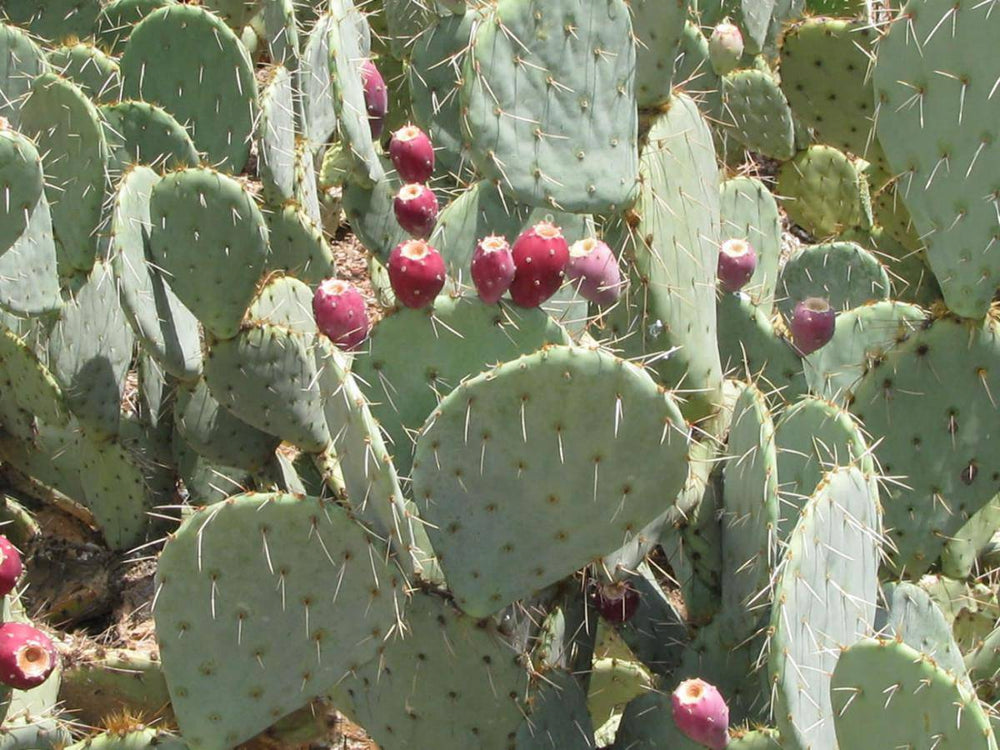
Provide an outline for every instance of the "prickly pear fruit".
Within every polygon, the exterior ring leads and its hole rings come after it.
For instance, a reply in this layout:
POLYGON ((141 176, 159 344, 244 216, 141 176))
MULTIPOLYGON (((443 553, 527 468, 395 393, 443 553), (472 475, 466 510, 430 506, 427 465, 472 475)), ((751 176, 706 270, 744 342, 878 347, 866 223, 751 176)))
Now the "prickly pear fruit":
POLYGON ((496 304, 508 289, 513 280, 516 271, 510 246, 503 236, 491 235, 478 242, 471 260, 471 275, 480 299, 487 304, 496 304))
POLYGON ((6 537, 0 536, 0 596, 5 596, 13 590, 23 570, 22 561, 20 553, 6 537))
POLYGON ((609 622, 618 624, 623 623, 631 619, 637 610, 640 602, 639 592, 627 581, 622 581, 611 583, 598 583, 593 591, 592 600, 600 615, 609 622))
POLYGON ((32 626, 18 622, 7 622, 0 626, 0 681, 16 689, 25 690, 38 686, 46 680, 56 666, 58 657, 54 645, 46 635, 32 626))
POLYGON ((673 718, 678 729, 688 738, 713 750, 723 750, 729 742, 729 709, 719 691, 712 685, 698 678, 682 681, 672 695, 673 718))
POLYGON ((610 305, 617 301, 621 292, 622 280, 617 260, 613 252, 607 244, 595 238, 587 238, 575 242, 569 249, 570 258, 566 268, 566 275, 583 297, 589 301, 602 306, 610 305))
POLYGON ((526 230, 515 240, 512 251, 516 272, 510 288, 511 297, 515 304, 524 307, 536 307, 551 297, 561 286, 564 271, 569 261, 569 247, 559 228, 547 221, 543 221, 526 230))
POLYGON ((434 169, 435 157, 432 144, 427 134, 417 126, 410 124, 401 128, 394 133, 390 141, 389 150, 390 157, 401 179, 406 182, 425 182, 430 179, 434 169))
POLYGON ((430 305, 443 287, 446 279, 446 268, 443 258, 435 248, 422 239, 413 239, 397 245, 389 256, 388 268, 391 286, 399 302, 410 308, 420 308, 430 305))
POLYGON ((388 91, 384 80, 373 60, 365 60, 361 67, 361 74, 366 106, 372 138, 377 139, 381 136, 385 118, 388 112, 388 91))
POLYGON ((342 350, 353 350, 366 339, 370 329, 370 322, 363 297, 359 290, 345 281, 333 278, 324 280, 318 287, 313 297, 313 312, 318 329, 342 350))
POLYGON ((744 44, 741 32, 738 27, 724 20, 715 27, 709 39, 709 58, 715 73, 721 76, 727 74, 737 67, 744 51, 744 44))
POLYGON ((827 300, 817 297, 811 297, 798 302, 795 307, 790 327, 795 347, 803 357, 810 354, 824 346, 832 338, 835 328, 836 313, 830 306, 827 300))
POLYGON ((422 239, 429 237, 437 219, 439 207, 437 199, 433 191, 421 184, 413 183, 402 186, 394 201, 394 211, 398 224, 411 236, 422 239))
POLYGON ((737 292, 747 284, 756 269, 757 261, 756 251, 750 243, 741 239, 728 239, 721 245, 718 261, 718 276, 720 284, 726 292, 737 292))

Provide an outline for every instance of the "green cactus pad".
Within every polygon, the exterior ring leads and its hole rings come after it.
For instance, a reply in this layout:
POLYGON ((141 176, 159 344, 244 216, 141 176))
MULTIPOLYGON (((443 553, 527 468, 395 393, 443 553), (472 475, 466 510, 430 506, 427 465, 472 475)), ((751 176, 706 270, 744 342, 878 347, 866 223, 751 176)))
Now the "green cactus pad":
POLYGON ((365 248, 377 255, 385 262, 395 246, 409 239, 409 235, 401 228, 395 217, 393 206, 394 199, 402 184, 396 175, 388 169, 388 160, 384 160, 383 177, 372 186, 367 186, 357 180, 351 179, 345 187, 343 195, 343 210, 352 229, 365 248))
POLYGON ((112 220, 112 265, 118 284, 122 308, 148 354, 156 359, 166 371, 182 380, 191 380, 200 374, 202 358, 198 321, 177 297, 168 284, 163 271, 154 264, 149 246, 150 219, 149 202, 153 187, 160 178, 153 170, 146 167, 135 167, 121 179, 115 196, 112 220))
POLYGON ((257 86, 249 56, 239 40, 223 21, 205 9, 192 5, 171 5, 150 13, 133 29, 121 59, 124 96, 160 105, 189 129, 194 143, 218 169, 239 173, 247 161, 257 110, 257 86))
POLYGON ((228 24, 231 29, 238 32, 248 25, 251 19, 261 4, 261 0, 204 0, 205 7, 214 12, 228 24))
POLYGON ((859 307, 868 303, 887 299, 891 289, 886 269, 873 254, 852 242, 832 242, 825 244, 804 247, 785 262, 777 286, 777 307, 787 322, 791 321, 796 303, 810 297, 821 297, 827 299, 831 307, 838 312, 859 307))
POLYGON ((111 153, 109 171, 121 173, 129 166, 135 164, 150 165, 162 171, 197 166, 200 160, 198 153, 187 131, 165 110, 155 105, 137 101, 128 101, 100 107, 100 113, 106 124, 105 133, 111 153))
POLYGON ((336 269, 332 251, 323 234, 322 228, 313 222, 295 202, 288 202, 281 208, 267 215, 269 248, 270 252, 267 259, 267 269, 287 272, 308 283, 317 283, 336 274, 336 269))
POLYGON ((432 310, 400 309, 379 321, 370 335, 370 356, 360 357, 355 361, 355 370, 371 403, 372 414, 385 429, 397 470, 404 476, 409 476, 415 434, 444 397, 468 377, 476 375, 494 365, 534 351, 546 344, 569 344, 565 331, 540 310, 482 304, 475 296, 457 298, 439 297, 432 310))
POLYGON ((846 403, 850 393, 868 367, 926 323, 928 314, 917 306, 899 302, 885 301, 867 304, 838 314, 833 338, 826 345, 807 357, 804 364, 806 379, 812 391, 832 400, 846 403))
POLYGON ((290 70, 297 70, 299 66, 300 46, 298 26, 296 22, 296 4, 291 0, 263 0, 259 10, 250 23, 257 34, 267 45, 268 57, 271 62, 285 67, 290 70))
POLYGON ((665 114, 652 125, 641 159, 642 184, 634 218, 626 218, 624 225, 613 230, 621 237, 606 237, 611 247, 635 259, 629 270, 632 283, 609 318, 610 329, 628 357, 645 357, 663 384, 683 390, 685 416, 691 420, 711 413, 719 400, 722 378, 716 342, 715 297, 720 219, 719 208, 719 172, 708 126, 691 99, 678 94, 665 114))
POLYGON ((468 380, 443 399, 438 410, 430 416, 418 440, 413 467, 413 493, 458 605, 468 613, 482 617, 567 575, 597 556, 615 550, 663 511, 662 500, 676 496, 686 478, 687 432, 674 401, 640 369, 601 351, 550 346, 468 380), (623 456, 635 450, 634 441, 642 443, 655 470, 636 475, 624 469, 623 456), (594 445, 593 436, 602 434, 607 440, 594 445), (565 467, 553 474, 552 466, 565 467))
POLYGON ((75 84, 96 103, 107 103, 119 100, 121 93, 121 77, 117 62, 99 49, 89 44, 77 42, 56 48, 48 53, 47 57, 52 70, 75 84))
POLYGON ((196 506, 205 506, 220 502, 230 496, 245 491, 251 484, 249 473, 242 469, 213 464, 200 455, 184 442, 180 434, 175 431, 171 438, 172 462, 177 468, 177 474, 181 481, 189 503, 196 506))
POLYGON ((867 445, 860 428, 847 412, 835 405, 820 398, 809 396, 794 403, 783 413, 774 430, 777 449, 777 472, 779 479, 779 514, 777 526, 777 536, 780 542, 788 539, 799 519, 803 507, 815 490, 826 473, 836 467, 857 464, 866 472, 872 472, 874 468, 867 445))
POLYGON ((176 4, 177 0, 111 0, 101 10, 96 22, 95 35, 98 44, 110 54, 117 57, 123 53, 128 37, 136 24, 152 12, 167 5, 176 4))
POLYGON ((293 277, 279 274, 271 274, 258 293, 247 313, 247 323, 251 325, 264 324, 306 335, 316 335, 317 329, 312 309, 313 292, 305 283, 293 277))
POLYGON ((582 6, 573 0, 501 0, 479 28, 473 50, 466 63, 462 93, 475 163, 486 178, 500 181, 518 201, 564 211, 605 213, 628 204, 638 175, 635 82, 636 55, 628 9, 623 0, 602 0, 582 6))
POLYGON ((331 76, 331 52, 330 39, 334 25, 333 14, 328 12, 324 14, 316 21, 308 35, 302 57, 299 75, 299 86, 302 91, 302 129, 310 149, 317 149, 329 140, 337 126, 337 120, 331 76))
POLYGON ((267 81, 262 88, 260 100, 260 118, 257 125, 256 137, 259 154, 258 170, 266 200, 275 206, 293 197, 294 183, 296 132, 296 118, 293 77, 284 66, 275 66, 269 71, 267 81))
POLYGON ((694 99, 704 114, 717 120, 723 116, 721 89, 722 85, 720 77, 715 73, 709 60, 708 42, 698 25, 689 19, 685 24, 674 64, 673 83, 694 99))
POLYGON ((631 651, 640 659, 643 664, 655 673, 666 676, 671 674, 681 661, 683 647, 688 638, 687 625, 675 606, 666 595, 646 564, 642 563, 638 566, 638 572, 627 577, 632 586, 640 593, 639 605, 634 615, 616 630, 631 651))
POLYGON ((996 395, 1000 390, 1000 334, 994 321, 979 323, 942 318, 914 334, 874 363, 854 389, 850 408, 871 434, 883 437, 874 450, 885 475, 905 477, 904 486, 886 484, 886 526, 898 552, 893 559, 896 568, 915 576, 927 570, 937 557, 944 542, 996 494, 1000 468, 993 416, 996 412, 996 395))
POLYGON ((101 8, 100 0, 6 0, 2 9, 6 16, 11 22, 23 26, 34 35, 56 42, 71 36, 82 38, 91 35, 101 8))
POLYGON ((634 0, 630 4, 633 28, 636 35, 636 94, 639 107, 652 107, 666 102, 670 98, 673 81, 673 62, 679 47, 684 28, 689 2, 685 0, 670 2, 660 2, 656 0, 634 0))
POLYGON ((837 741, 842 748, 864 747, 876 740, 881 747, 906 747, 922 750, 955 750, 961 749, 990 750, 996 747, 989 720, 974 694, 970 695, 954 678, 935 664, 933 660, 902 642, 866 639, 849 647, 841 653, 830 681, 837 741))
POLYGON ((43 158, 47 181, 45 193, 51 206, 52 221, 60 264, 65 264, 67 274, 73 270, 88 271, 92 265, 97 249, 96 231, 102 220, 102 208, 107 188, 105 167, 109 154, 98 111, 81 90, 72 83, 53 74, 47 73, 36 78, 20 112, 22 131, 33 137, 43 158))
POLYGON ((760 728, 740 734, 733 735, 726 750, 779 750, 783 747, 779 734, 776 730, 765 728, 760 728))
POLYGON ((174 413, 177 430, 188 445, 211 462, 242 468, 251 472, 260 471, 273 457, 280 440, 256 429, 238 419, 221 406, 212 396, 203 380, 178 390, 174 413))
POLYGON ((722 98, 725 115, 722 124, 726 132, 749 149, 771 158, 783 161, 792 157, 795 151, 793 115, 774 75, 769 72, 756 69, 736 70, 722 78, 722 98))
POLYGON ((29 139, 7 126, 0 124, 0 255, 6 252, 26 231, 31 216, 43 194, 43 171, 38 151, 29 139))
POLYGON ((855 242, 871 250, 886 267, 893 288, 891 298, 898 301, 916 304, 929 308, 936 302, 942 299, 942 294, 937 280, 927 264, 925 251, 919 250, 909 250, 884 228, 876 226, 869 231, 849 231, 841 235, 840 239, 855 242))
POLYGON ((67 746, 65 750, 188 750, 188 746, 181 738, 166 731, 153 729, 143 729, 122 734, 111 732, 105 732, 67 746))
POLYGON ((24 340, 5 327, 0 327, 0 372, 3 376, 0 386, 21 408, 54 426, 66 426, 68 418, 61 391, 56 380, 24 340))
POLYGON ((963 579, 972 575, 979 557, 1000 527, 1000 501, 995 498, 970 517, 969 521, 952 537, 946 541, 941 553, 941 567, 944 574, 952 578, 963 579))
POLYGON ((399 615, 399 582, 380 545, 340 507, 320 500, 277 494, 247 494, 191 514, 166 544, 158 562, 154 616, 163 667, 180 730, 191 748, 232 747, 260 732, 278 719, 331 690, 348 673, 371 661, 399 615))
POLYGON ((872 224, 872 213, 867 180, 859 163, 831 146, 813 145, 796 155, 794 159, 782 165, 778 174, 777 191, 782 197, 782 204, 791 220, 816 237, 822 239, 840 234, 846 230, 856 228, 869 229, 872 224))
POLYGON ((76 445, 81 469, 81 481, 87 506, 94 515, 108 545, 114 550, 125 550, 133 548, 145 541, 149 519, 147 514, 152 508, 151 498, 143 471, 136 460, 121 443, 113 440, 100 442, 80 435, 76 445))
POLYGON ((63 305, 60 317, 51 330, 48 346, 48 363, 55 378, 59 383, 67 405, 79 420, 84 431, 96 438, 105 438, 117 434, 126 376, 132 361, 134 340, 133 333, 119 304, 115 279, 109 266, 98 260, 83 286, 63 305))
POLYGON ((30 91, 34 79, 49 69, 44 53, 24 31, 18 28, 0 23, 0 95, 0 117, 6 118, 15 129, 21 125, 19 114, 25 98, 30 91))
POLYGON ((720 241, 739 239, 748 241, 757 253, 757 266, 752 277, 744 288, 754 304, 758 305, 764 310, 772 309, 781 248, 781 223, 777 203, 774 197, 762 182, 754 178, 741 176, 725 180, 721 183, 721 199, 720 206, 721 220, 720 241))
POLYGON ((672 703, 671 696, 665 692, 651 691, 629 702, 624 711, 613 748, 617 750, 661 750, 666 747, 672 750, 704 750, 705 746, 690 739, 677 728, 672 716, 672 703))
POLYGON ((233 337, 238 331, 245 311, 253 297, 267 255, 267 229, 263 218, 253 198, 239 182, 232 178, 207 168, 194 168, 171 173, 153 185, 149 206, 151 228, 149 242, 153 262, 165 273, 174 292, 212 334, 221 338, 233 337))
POLYGON ((588 710, 586 693, 575 675, 563 670, 554 670, 548 672, 536 682, 536 688, 527 699, 530 703, 530 714, 522 719, 515 738, 515 747, 519 750, 592 750, 596 747, 593 738, 594 730, 588 710))
POLYGON ((776 689, 775 717, 784 742, 800 748, 830 748, 836 746, 834 718, 836 712, 831 702, 830 675, 837 662, 838 650, 870 634, 874 621, 881 533, 877 487, 873 475, 865 475, 856 467, 841 467, 829 472, 806 504, 790 538, 777 577, 772 610, 769 670, 776 689))
POLYGON ((877 130, 893 174, 900 175, 897 189, 913 219, 918 236, 927 244, 930 264, 944 292, 945 303, 958 315, 979 318, 986 314, 1000 281, 1000 267, 992 248, 997 238, 996 176, 1000 168, 1000 153, 989 146, 1000 138, 1000 98, 994 97, 997 74, 992 59, 980 53, 994 42, 998 28, 998 17, 989 13, 991 6, 968 3, 957 6, 944 0, 910 0, 879 42, 873 76, 877 105, 877 130))

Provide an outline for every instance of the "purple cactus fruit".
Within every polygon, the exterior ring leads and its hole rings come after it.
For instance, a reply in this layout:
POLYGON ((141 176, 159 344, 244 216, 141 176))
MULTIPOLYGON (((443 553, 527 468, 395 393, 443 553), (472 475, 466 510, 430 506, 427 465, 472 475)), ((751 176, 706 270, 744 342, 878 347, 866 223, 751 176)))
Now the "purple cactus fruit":
POLYGON ((827 344, 831 339, 835 330, 836 314, 825 298, 811 297, 798 302, 795 307, 790 325, 793 340, 795 347, 802 356, 809 355, 827 344))
POLYGON ((408 124, 395 132, 390 140, 389 149, 390 157, 401 179, 407 182, 427 182, 433 173, 435 162, 435 157, 432 144, 427 134, 417 126, 408 124))
POLYGON ((407 233, 416 238, 423 239, 429 237, 437 219, 438 211, 438 202, 434 192, 424 185, 417 183, 411 183, 403 186, 399 191, 394 201, 394 212, 398 223, 407 233))
POLYGON ((478 243, 473 254, 471 264, 471 275, 480 299, 487 304, 496 304, 511 285, 516 271, 510 245, 504 237, 496 235, 490 235, 478 243))
POLYGON ((391 286, 398 300, 408 308, 421 308, 430 305, 443 287, 446 279, 446 268, 443 258, 435 248, 422 239, 413 239, 397 245, 391 253, 388 262, 388 270, 391 286))
POLYGON ((569 261, 569 247, 559 228, 547 221, 543 221, 524 231, 514 242, 512 253, 516 271, 509 291, 515 304, 527 308, 537 307, 552 296, 561 286, 564 271, 569 261))
POLYGON ((600 583, 596 585, 592 598, 594 604, 601 616, 610 623, 620 624, 626 622, 634 616, 640 603, 640 594, 627 580, 613 583, 600 583))
POLYGON ((690 739, 712 750, 723 750, 729 742, 729 709, 717 688, 699 678, 682 681, 672 695, 672 711, 675 724, 682 733, 690 739))
POLYGON ((710 61, 713 69, 718 76, 726 75, 737 67, 744 52, 744 41, 739 28, 728 21, 723 21, 714 28, 708 43, 710 61))
POLYGON ((756 269, 757 263, 757 253, 751 244, 745 240, 739 239, 730 239, 723 242, 719 252, 717 271, 720 284, 726 292, 734 293, 743 288, 749 281, 756 269))
POLYGON ((42 684, 57 665, 58 655, 52 642, 44 633, 29 625, 18 622, 7 622, 0 626, 0 682, 20 690, 26 690, 42 684))
POLYGON ((566 268, 566 276, 578 289, 580 294, 589 301, 601 306, 613 305, 620 296, 622 284, 621 275, 617 260, 613 252, 607 244, 594 238, 587 238, 575 242, 569 249, 570 258, 566 268))
POLYGON ((23 570, 22 559, 20 553, 6 537, 0 535, 0 596, 5 596, 13 590, 23 570))
POLYGON ((363 62, 361 68, 361 74, 366 106, 372 138, 377 140, 381 135, 388 110, 388 94, 385 82, 380 72, 374 62, 369 59, 363 62))
POLYGON ((346 281, 330 278, 321 282, 314 295, 313 302, 313 312, 318 329, 340 348, 349 351, 357 348, 366 338, 370 329, 370 322, 364 299, 359 290, 346 281))

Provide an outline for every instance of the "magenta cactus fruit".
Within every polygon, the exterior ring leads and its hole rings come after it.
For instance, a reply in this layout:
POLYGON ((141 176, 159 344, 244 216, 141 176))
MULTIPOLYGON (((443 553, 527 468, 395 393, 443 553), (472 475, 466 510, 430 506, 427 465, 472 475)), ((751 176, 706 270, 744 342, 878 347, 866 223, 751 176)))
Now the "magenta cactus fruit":
POLYGON ((416 238, 424 239, 430 236, 436 222, 439 208, 437 199, 433 191, 421 184, 413 183, 402 186, 394 201, 394 212, 398 223, 407 233, 416 238))
POLYGON ((601 583, 597 584, 592 595, 592 601, 602 617, 609 622, 619 624, 626 622, 634 616, 638 608, 640 601, 640 594, 627 580, 613 583, 601 583))
POLYGON ((831 340, 835 330, 836 314, 825 298, 811 297, 798 302, 795 307, 790 325, 794 346, 802 356, 808 355, 823 347, 831 340))
POLYGON ((737 67, 744 52, 744 41, 739 28, 728 21, 723 21, 714 28, 709 40, 709 56, 712 67, 717 75, 726 75, 737 67))
POLYGON ((720 284, 725 291, 733 293, 743 288, 749 281, 757 267, 757 253, 751 244, 745 240, 739 239, 729 239, 722 243, 718 259, 717 273, 720 284))
POLYGON ((0 682, 17 689, 25 690, 36 687, 45 681, 57 665, 58 655, 52 642, 44 633, 29 625, 18 622, 6 622, 0 626, 0 682))
POLYGON ((361 68, 361 74, 366 106, 372 138, 377 139, 381 136, 385 118, 388 112, 388 91, 383 77, 374 62, 370 59, 363 62, 361 68))
POLYGON ((699 678, 682 681, 672 695, 672 709, 674 721, 678 729, 690 739, 712 750, 723 750, 729 742, 729 709, 717 688, 699 678))
POLYGON ((575 242, 569 249, 569 261, 566 268, 566 275, 584 298, 593 303, 602 306, 614 304, 620 296, 622 285, 621 274, 617 260, 613 252, 607 244, 595 238, 587 238, 575 242))
POLYGON ((432 144, 427 134, 417 126, 408 124, 395 132, 390 140, 389 153, 391 160, 401 179, 407 182, 425 182, 429 180, 433 173, 435 162, 435 156, 432 144))
POLYGON ((6 537, 0 535, 0 596, 5 596, 13 590, 22 573, 23 568, 21 554, 6 537))
POLYGON ((471 260, 471 275, 480 299, 487 304, 496 304, 511 285, 516 271, 510 245, 503 236, 491 235, 478 242, 471 260))
POLYGON ((325 280, 318 286, 313 299, 313 312, 318 329, 340 348, 347 351, 355 349, 366 339, 370 329, 370 321, 363 296, 357 288, 343 280, 330 278, 325 280))
POLYGON ((388 262, 388 270, 391 286, 398 300, 407 307, 416 309, 430 305, 443 287, 446 279, 446 268, 443 258, 435 248, 422 239, 413 239, 397 245, 391 253, 388 262))
POLYGON ((516 271, 509 290, 514 303, 523 307, 537 307, 552 296, 561 286, 564 271, 569 261, 569 247, 559 228, 547 221, 543 221, 524 231, 514 242, 512 253, 516 271))

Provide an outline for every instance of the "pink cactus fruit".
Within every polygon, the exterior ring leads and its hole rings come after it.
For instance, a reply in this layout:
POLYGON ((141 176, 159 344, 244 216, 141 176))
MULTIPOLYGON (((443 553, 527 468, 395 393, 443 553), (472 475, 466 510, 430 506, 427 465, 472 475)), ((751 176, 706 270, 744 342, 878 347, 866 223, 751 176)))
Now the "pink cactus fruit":
POLYGON ((601 306, 613 305, 620 297, 622 285, 621 274, 617 260, 613 252, 607 244, 595 238, 587 238, 575 242, 569 249, 570 258, 566 268, 566 276, 587 300, 601 306))
POLYGON ((640 603, 640 594, 627 580, 613 583, 600 583, 596 585, 592 598, 595 606, 602 617, 609 622, 619 624, 626 622, 634 616, 640 603))
POLYGON ((504 237, 496 235, 490 235, 478 242, 472 257, 471 266, 471 275, 480 299, 487 304, 496 304, 511 285, 516 271, 510 245, 504 237))
POLYGON ((682 681, 672 694, 672 711, 675 724, 682 733, 690 739, 712 750, 723 750, 729 742, 729 709, 717 688, 699 678, 682 681))
POLYGON ((744 41, 739 28, 726 20, 720 23, 714 28, 709 40, 709 58, 714 72, 718 75, 725 75, 735 69, 739 64, 744 52, 744 41))
POLYGON ((742 239, 729 239, 722 243, 718 259, 717 272, 720 284, 726 292, 734 293, 743 288, 750 280, 757 267, 757 253, 750 243, 742 239))
POLYGON ((422 239, 414 239, 398 244, 390 254, 388 268, 391 286, 398 300, 407 307, 416 309, 431 305, 443 287, 446 279, 446 268, 443 258, 435 248, 422 239))
POLYGON ((825 346, 832 338, 835 330, 836 314, 825 298, 811 297, 798 302, 794 309, 790 327, 794 345, 802 356, 806 356, 825 346))
POLYGON ((43 633, 30 625, 18 622, 6 622, 0 626, 0 681, 16 689, 26 690, 42 684, 56 667, 58 656, 52 641, 43 633))
POLYGON ((313 312, 318 329, 340 348, 348 351, 356 349, 367 337, 370 330, 370 321, 363 296, 358 289, 343 280, 330 278, 325 280, 318 286, 313 299, 313 312))
POLYGON ((515 304, 527 308, 537 307, 551 297, 561 286, 565 269, 569 261, 569 247, 559 228, 547 221, 543 221, 526 230, 515 240, 512 251, 516 272, 509 290, 515 304))
POLYGON ((388 110, 388 94, 385 82, 380 72, 374 62, 369 59, 363 62, 361 68, 361 74, 366 106, 372 138, 377 140, 381 135, 388 110))
POLYGON ((23 567, 21 555, 11 542, 5 536, 0 536, 0 596, 5 596, 13 590, 22 573, 23 567))
POLYGON ((417 126, 408 124, 395 132, 390 140, 389 149, 390 157, 401 179, 407 182, 427 182, 433 174, 435 162, 435 156, 432 144, 427 134, 417 126))
POLYGON ((407 233, 416 238, 424 239, 430 236, 437 219, 439 208, 437 199, 433 191, 421 184, 413 183, 402 186, 394 201, 394 212, 398 223, 407 233))

